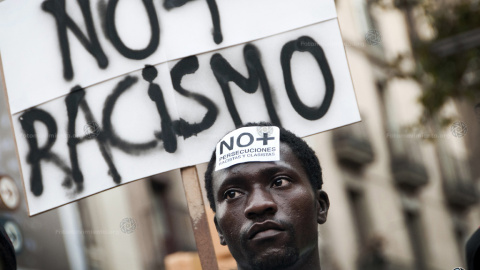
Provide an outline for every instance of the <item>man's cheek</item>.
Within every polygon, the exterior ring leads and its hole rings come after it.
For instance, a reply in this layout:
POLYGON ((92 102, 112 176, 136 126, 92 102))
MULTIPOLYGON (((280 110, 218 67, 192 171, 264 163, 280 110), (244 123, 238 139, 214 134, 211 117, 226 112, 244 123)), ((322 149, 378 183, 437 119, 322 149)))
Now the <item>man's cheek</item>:
POLYGON ((239 216, 232 211, 231 210, 219 208, 217 211, 217 217, 219 226, 222 231, 223 231, 226 238, 231 238, 234 233, 234 232, 239 230, 239 216))
POLYGON ((291 192, 290 196, 283 196, 283 201, 282 206, 292 209, 294 211, 303 211, 307 209, 311 209, 313 208, 311 207, 316 205, 316 201, 315 196, 313 192, 309 192, 302 189, 300 189, 295 192, 291 192))
POLYGON ((296 220, 314 220, 316 224, 317 216, 317 206, 316 202, 314 198, 310 196, 304 196, 296 199, 295 202, 290 205, 291 212, 290 214, 294 216, 296 220))

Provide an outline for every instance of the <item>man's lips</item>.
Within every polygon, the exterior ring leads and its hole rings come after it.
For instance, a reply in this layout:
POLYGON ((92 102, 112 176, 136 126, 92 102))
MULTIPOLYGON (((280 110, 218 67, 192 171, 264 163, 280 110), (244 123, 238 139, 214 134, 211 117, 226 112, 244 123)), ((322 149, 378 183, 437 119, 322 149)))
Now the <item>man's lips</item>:
POLYGON ((279 231, 284 231, 284 229, 282 225, 273 221, 265 221, 261 223, 256 223, 248 230, 247 235, 249 240, 260 237, 268 237, 276 235, 279 231))

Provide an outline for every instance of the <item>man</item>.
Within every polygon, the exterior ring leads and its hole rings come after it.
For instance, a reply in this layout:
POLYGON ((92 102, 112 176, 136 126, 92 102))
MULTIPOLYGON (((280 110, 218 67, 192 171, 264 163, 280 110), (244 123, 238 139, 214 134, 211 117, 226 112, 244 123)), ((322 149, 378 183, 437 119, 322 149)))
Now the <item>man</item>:
POLYGON ((2 225, 0 223, 0 270, 12 270, 16 269, 16 262, 15 251, 10 239, 4 229, 2 225))
POLYGON ((480 228, 478 228, 469 239, 466 244, 466 256, 468 268, 468 270, 476 270, 480 269, 480 228))
POLYGON ((271 131, 254 136, 254 132, 244 128, 240 128, 226 136, 218 145, 209 163, 205 176, 205 184, 210 205, 215 214, 214 220, 222 245, 227 245, 240 270, 295 269, 320 269, 320 263, 318 245, 318 225, 326 222, 329 203, 328 195, 321 189, 323 181, 320 164, 314 152, 304 141, 285 129, 273 127, 266 123, 252 123, 245 126, 259 130, 272 129, 278 130, 279 136, 271 131), (273 145, 277 139, 279 158, 271 157, 277 149, 273 145), (234 163, 223 169, 226 160, 233 160, 234 163), (262 161, 243 160, 256 157, 262 161), (232 149, 236 138, 238 149, 232 149), (231 150, 228 154, 222 153, 224 149, 231 150), (255 143, 261 144, 250 148, 255 143))

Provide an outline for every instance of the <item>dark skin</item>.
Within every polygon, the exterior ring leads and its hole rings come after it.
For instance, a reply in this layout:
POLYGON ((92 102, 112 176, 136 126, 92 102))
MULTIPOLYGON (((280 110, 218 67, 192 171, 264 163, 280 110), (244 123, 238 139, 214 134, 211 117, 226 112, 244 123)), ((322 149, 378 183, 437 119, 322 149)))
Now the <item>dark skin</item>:
POLYGON ((239 270, 265 270, 272 269, 292 270, 302 269, 315 270, 320 269, 317 226, 326 222, 329 205, 329 200, 327 195, 322 189, 314 190, 300 161, 286 144, 281 143, 280 150, 281 161, 265 162, 254 162, 238 164, 226 169, 214 172, 213 179, 213 188, 216 207, 216 211, 214 220, 222 245, 228 245, 230 251, 237 262, 239 270))

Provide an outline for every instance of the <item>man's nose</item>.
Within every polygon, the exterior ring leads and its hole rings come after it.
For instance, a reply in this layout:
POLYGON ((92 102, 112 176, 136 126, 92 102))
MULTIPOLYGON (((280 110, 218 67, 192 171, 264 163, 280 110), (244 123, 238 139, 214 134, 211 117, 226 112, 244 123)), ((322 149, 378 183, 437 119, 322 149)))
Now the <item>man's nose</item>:
POLYGON ((249 197, 246 208, 244 213, 247 218, 252 219, 265 215, 272 214, 276 213, 278 209, 276 203, 273 199, 270 193, 265 190, 261 189, 259 190, 254 190, 249 197))

